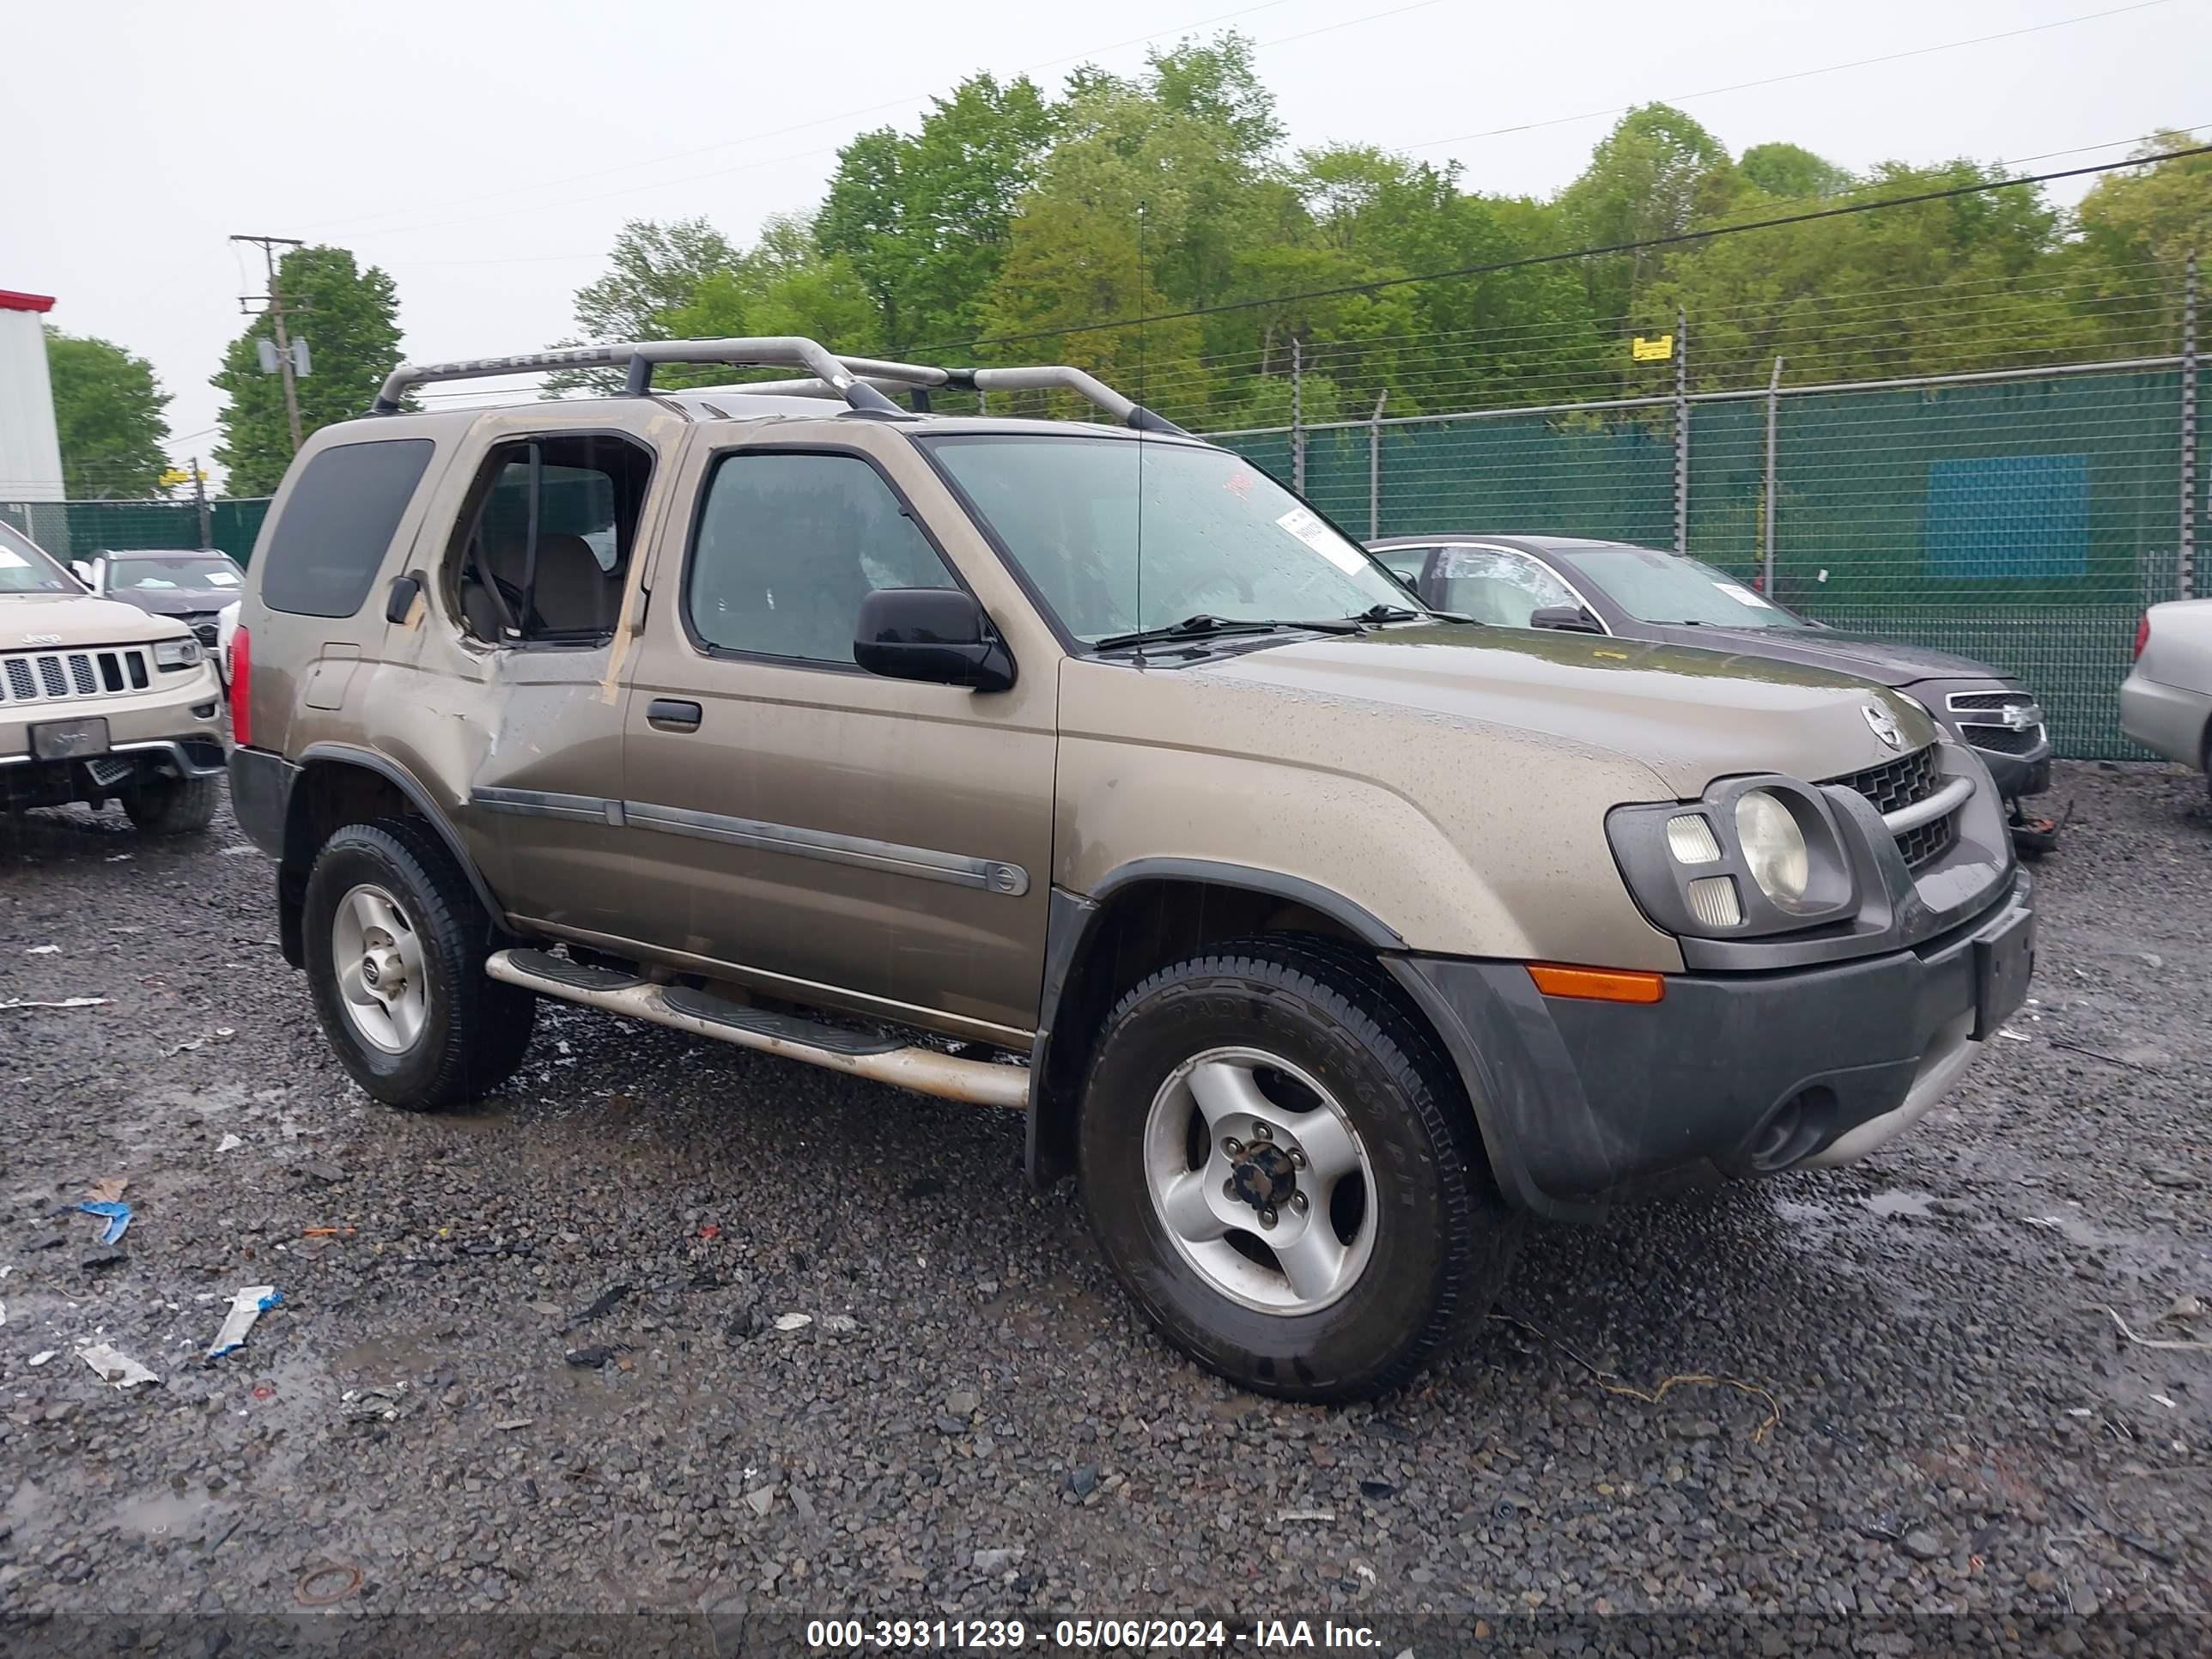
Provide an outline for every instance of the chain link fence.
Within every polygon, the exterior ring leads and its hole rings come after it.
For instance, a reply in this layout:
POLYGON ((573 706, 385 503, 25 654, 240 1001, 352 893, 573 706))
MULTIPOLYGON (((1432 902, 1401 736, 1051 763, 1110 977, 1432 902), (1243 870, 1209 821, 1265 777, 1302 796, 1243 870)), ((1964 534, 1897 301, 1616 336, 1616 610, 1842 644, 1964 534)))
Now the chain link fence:
POLYGON ((1346 530, 1361 537, 1480 532, 1592 537, 1688 551, 1840 630, 1945 648, 1988 662, 2037 690, 2060 754, 2076 758, 2141 757, 2118 730, 2115 690, 2128 671, 2136 621, 2147 605, 2193 592, 2193 529, 2207 510, 2187 391, 2201 370, 2181 356, 1844 385, 1696 393, 1211 434, 1283 479, 1303 477, 1310 498, 1346 530))
MULTIPOLYGON (((2059 753, 2075 758, 2141 758, 2118 731, 2116 698, 2142 609, 2206 590, 2194 558, 2212 475, 2198 465, 2197 260, 2119 270, 2094 293, 2077 295, 2064 271, 2035 278, 2044 301, 2067 301, 2069 333, 2008 330, 2000 301, 2019 284, 1988 281, 1906 290, 1850 305, 1747 303, 1697 317, 1676 310, 1637 337, 1601 342, 1553 324, 1312 344, 1290 335, 1259 352, 1157 365, 1129 388, 1150 405, 1248 456, 1357 536, 1515 531, 1625 541, 1692 553, 1838 629, 1950 649, 2017 676, 2039 694, 2059 753), (1291 424, 1237 428, 1220 410, 1262 409, 1291 424)), ((210 546, 248 561, 267 499, 12 502, 0 491, 0 516, 64 559, 111 549, 210 546)), ((988 413, 1091 415, 1037 392, 989 400, 988 413)), ((939 394, 945 413, 981 409, 973 394, 939 394)))
POLYGON ((212 500, 206 503, 204 520, 200 504, 193 501, 14 501, 0 499, 0 519, 64 562, 86 558, 102 550, 218 548, 243 565, 247 562, 270 504, 270 497, 212 500))

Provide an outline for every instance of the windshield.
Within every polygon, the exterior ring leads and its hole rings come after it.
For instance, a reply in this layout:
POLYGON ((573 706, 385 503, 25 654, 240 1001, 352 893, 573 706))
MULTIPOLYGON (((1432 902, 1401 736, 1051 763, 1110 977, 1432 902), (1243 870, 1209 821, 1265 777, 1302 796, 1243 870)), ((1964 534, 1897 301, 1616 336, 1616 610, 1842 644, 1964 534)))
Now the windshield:
POLYGON ((38 593, 81 592, 81 586, 33 544, 5 524, 0 522, 0 593, 38 593))
POLYGON ((238 568, 227 557, 220 555, 180 554, 154 556, 134 556, 113 559, 109 562, 108 586, 113 592, 239 587, 240 581, 238 568))
POLYGON ((1578 580, 1592 585, 1636 620, 1659 624, 1687 623, 1741 629, 1804 629, 1812 625, 1718 569, 1692 558, 1638 547, 1590 544, 1550 546, 1547 550, 1578 580))
POLYGON ((1184 443, 1118 441, 1070 435, 978 434, 917 439, 963 491, 1072 635, 1088 643, 1202 615, 1230 621, 1318 620, 1354 617, 1378 605, 1418 611, 1418 602, 1358 546, 1340 535, 1250 464, 1231 453, 1184 443))

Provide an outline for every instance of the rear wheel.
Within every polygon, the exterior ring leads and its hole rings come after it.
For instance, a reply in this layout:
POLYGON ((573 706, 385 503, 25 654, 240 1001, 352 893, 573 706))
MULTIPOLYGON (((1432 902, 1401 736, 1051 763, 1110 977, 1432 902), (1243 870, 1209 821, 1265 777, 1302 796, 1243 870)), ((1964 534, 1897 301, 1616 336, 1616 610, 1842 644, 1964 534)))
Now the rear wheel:
POLYGON ((120 797, 125 813, 134 825, 143 833, 163 836, 197 833, 208 828, 220 803, 222 778, 219 775, 190 778, 161 775, 134 786, 120 797))
POLYGON ((476 1098, 499 1088, 520 1065, 532 1035, 536 1000, 526 990, 489 979, 483 971, 490 924, 461 869, 435 835, 404 819, 341 828, 325 843, 308 876, 302 913, 307 974, 319 1018, 338 1058, 362 1088, 381 1102, 411 1109, 432 1109, 476 1098))
POLYGON ((1395 1387, 1489 1310, 1513 1256, 1521 1227, 1492 1183, 1458 1079, 1425 1029, 1402 1006, 1379 968, 1323 942, 1270 938, 1231 943, 1156 973, 1129 991, 1107 1020, 1080 1107, 1081 1187, 1092 1227, 1124 1287, 1170 1342, 1238 1385, 1294 1400, 1335 1401, 1364 1397, 1395 1387))

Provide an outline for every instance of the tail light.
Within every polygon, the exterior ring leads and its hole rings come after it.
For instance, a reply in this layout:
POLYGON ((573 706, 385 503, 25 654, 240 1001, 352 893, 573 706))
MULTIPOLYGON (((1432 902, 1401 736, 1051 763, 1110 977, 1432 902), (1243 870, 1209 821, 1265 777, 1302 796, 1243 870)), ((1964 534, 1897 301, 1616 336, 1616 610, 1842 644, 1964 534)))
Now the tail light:
POLYGON ((249 713, 251 665, 250 635, 242 625, 234 634, 231 647, 229 694, 233 743, 240 745, 249 745, 251 738, 249 713))
POLYGON ((2141 618, 2136 633, 2133 648, 2133 658, 2139 659, 2147 646, 2150 635, 2150 623, 2147 611, 2141 618))

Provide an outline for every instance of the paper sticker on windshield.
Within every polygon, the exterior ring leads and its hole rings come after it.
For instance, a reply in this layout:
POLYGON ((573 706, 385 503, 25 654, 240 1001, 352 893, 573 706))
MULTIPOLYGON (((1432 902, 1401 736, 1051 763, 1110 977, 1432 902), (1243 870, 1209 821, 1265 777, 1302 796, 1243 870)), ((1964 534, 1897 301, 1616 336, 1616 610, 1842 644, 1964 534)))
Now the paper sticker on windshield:
POLYGON ((0 568, 27 568, 27 561, 4 546, 0 546, 0 568))
POLYGON ((208 579, 210 586, 224 587, 239 585, 239 578, 236 574, 224 569, 210 573, 208 579))
POLYGON ((1365 558, 1308 508, 1295 507, 1275 520, 1279 527, 1322 556, 1347 574, 1358 574, 1367 563, 1365 558))
POLYGON ((1728 582, 1716 582, 1712 585, 1721 592, 1743 605, 1757 608, 1774 608, 1771 603, 1757 593, 1737 584, 1728 582))

